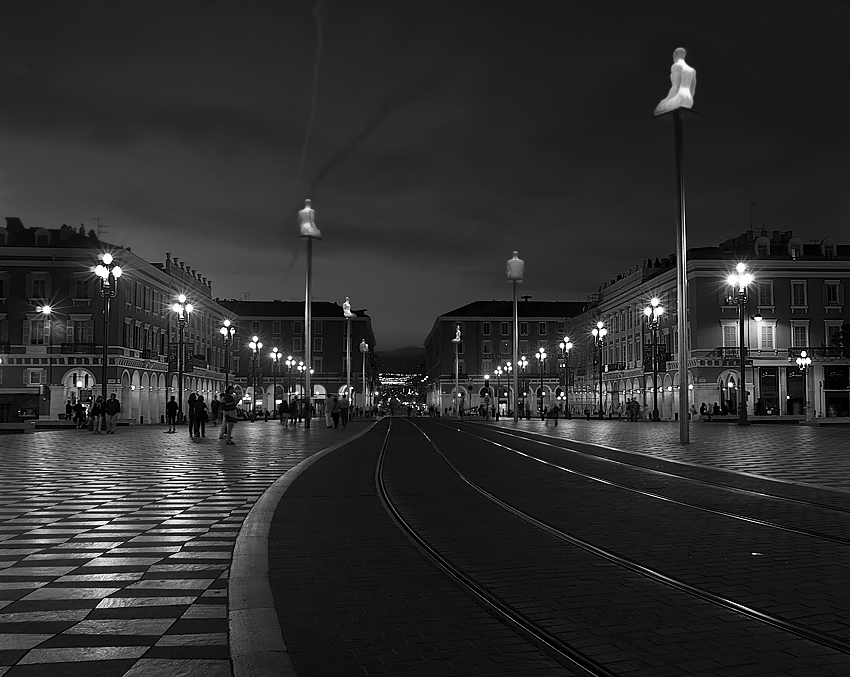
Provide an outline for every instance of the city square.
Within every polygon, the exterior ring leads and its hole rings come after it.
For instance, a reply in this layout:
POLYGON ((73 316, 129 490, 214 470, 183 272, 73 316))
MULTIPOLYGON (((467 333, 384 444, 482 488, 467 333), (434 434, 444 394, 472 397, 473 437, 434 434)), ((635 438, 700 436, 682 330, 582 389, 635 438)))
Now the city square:
POLYGON ((848 63, 841 47, 850 7, 838 2, 603 7, 444 0, 122 4, 93 2, 5 5, 0 14, 10 33, 0 52, 2 190, 0 194, 0 633, 0 675, 311 677, 378 675, 802 676, 850 674, 847 511, 850 350, 847 138, 838 133, 849 90, 834 81, 848 63))

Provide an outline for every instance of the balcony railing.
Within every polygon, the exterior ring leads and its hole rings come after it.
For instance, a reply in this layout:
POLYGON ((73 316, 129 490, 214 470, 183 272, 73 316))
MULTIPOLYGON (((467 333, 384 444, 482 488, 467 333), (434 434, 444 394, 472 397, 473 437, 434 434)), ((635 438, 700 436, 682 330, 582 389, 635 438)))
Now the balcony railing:
POLYGON ((788 348, 788 359, 793 360, 799 356, 801 352, 805 350, 808 356, 814 360, 839 359, 843 358, 843 348, 834 346, 827 347, 821 346, 806 346, 802 347, 788 348))
POLYGON ((93 343, 61 343, 60 348, 62 354, 97 354, 101 352, 102 348, 100 345, 93 343))

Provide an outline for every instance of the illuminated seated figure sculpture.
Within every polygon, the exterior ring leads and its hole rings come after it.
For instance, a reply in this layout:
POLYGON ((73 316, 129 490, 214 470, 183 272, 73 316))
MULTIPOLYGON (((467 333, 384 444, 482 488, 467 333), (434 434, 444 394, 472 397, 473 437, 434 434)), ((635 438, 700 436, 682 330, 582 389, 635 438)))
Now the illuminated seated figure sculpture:
POLYGON ((672 55, 674 63, 671 69, 671 88, 666 98, 659 103, 654 112, 655 116, 680 108, 692 108, 696 84, 696 71, 685 62, 686 51, 682 48, 677 48, 672 55))
POLYGON ((321 232, 316 226, 314 219, 314 211, 311 206, 311 200, 307 199, 305 202, 305 207, 299 211, 300 237, 306 237, 320 239, 322 238, 321 232))
POLYGON ((349 319, 355 317, 355 314, 351 310, 351 306, 349 297, 345 297, 345 301, 343 304, 343 313, 345 317, 349 319))
POLYGON ((508 260, 507 265, 507 278, 509 282, 515 281, 516 282, 523 282, 524 266, 524 261, 518 258, 518 252, 514 250, 512 259, 508 260))

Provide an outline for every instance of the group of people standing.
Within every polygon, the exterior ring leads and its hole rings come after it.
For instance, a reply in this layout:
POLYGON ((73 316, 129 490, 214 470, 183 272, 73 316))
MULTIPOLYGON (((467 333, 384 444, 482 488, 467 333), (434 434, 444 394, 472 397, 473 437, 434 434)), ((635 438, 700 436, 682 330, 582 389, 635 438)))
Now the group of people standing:
MULTIPOLYGON (((208 406, 203 396, 194 392, 190 393, 187 402, 187 409, 190 438, 198 439, 205 437, 206 423, 211 421, 215 425, 221 424, 219 439, 225 439, 227 444, 233 445, 232 435, 233 427, 238 419, 237 408, 237 400, 233 386, 228 386, 225 391, 221 393, 221 401, 216 395, 208 406)), ((166 415, 168 426, 167 433, 176 433, 180 408, 175 396, 171 396, 170 400, 166 405, 166 415)))
POLYGON ((104 400, 103 396, 99 395, 88 407, 78 400, 73 404, 68 399, 65 408, 66 420, 74 420, 76 429, 88 427, 93 434, 102 434, 103 430, 108 434, 114 434, 117 425, 118 415, 121 411, 121 405, 113 392, 108 399, 104 400))

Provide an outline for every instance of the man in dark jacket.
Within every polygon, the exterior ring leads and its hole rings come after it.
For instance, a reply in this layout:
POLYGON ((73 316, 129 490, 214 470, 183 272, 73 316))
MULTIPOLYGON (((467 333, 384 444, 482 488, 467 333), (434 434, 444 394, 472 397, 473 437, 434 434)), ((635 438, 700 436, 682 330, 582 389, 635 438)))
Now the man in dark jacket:
POLYGON ((117 423, 118 414, 121 412, 121 407, 120 403, 116 398, 115 393, 112 393, 105 404, 105 412, 107 429, 107 433, 114 434, 117 423))

